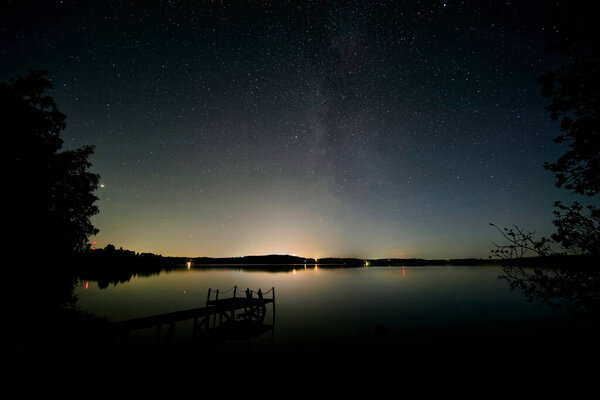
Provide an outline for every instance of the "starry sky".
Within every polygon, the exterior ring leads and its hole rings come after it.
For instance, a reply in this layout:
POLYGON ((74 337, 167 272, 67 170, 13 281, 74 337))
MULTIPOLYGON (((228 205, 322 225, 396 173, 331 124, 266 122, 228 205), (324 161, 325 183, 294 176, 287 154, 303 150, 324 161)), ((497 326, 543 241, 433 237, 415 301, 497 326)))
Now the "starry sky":
POLYGON ((33 69, 46 69, 55 87, 51 94, 67 118, 67 128, 62 134, 67 149, 93 144, 92 171, 100 175, 99 212, 92 221, 101 232, 90 240, 138 251, 177 256, 236 256, 264 254, 296 254, 303 257, 420 258, 487 257, 499 235, 488 223, 506 226, 514 224, 546 235, 551 232, 553 202, 570 198, 554 186, 554 176, 543 168, 544 161, 554 161, 565 149, 551 142, 559 128, 544 108, 550 102, 541 96, 537 76, 560 65, 561 59, 545 50, 549 39, 561 33, 553 19, 569 14, 568 6, 548 1, 241 1, 5 1, 0 10, 0 80, 5 81, 33 69))

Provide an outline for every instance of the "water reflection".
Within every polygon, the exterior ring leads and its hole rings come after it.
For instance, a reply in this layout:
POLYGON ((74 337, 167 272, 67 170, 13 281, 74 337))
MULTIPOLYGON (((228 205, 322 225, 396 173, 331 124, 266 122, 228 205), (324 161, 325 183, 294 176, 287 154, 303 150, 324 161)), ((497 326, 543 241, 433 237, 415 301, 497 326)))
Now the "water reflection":
POLYGON ((504 265, 502 278, 508 282, 512 290, 521 291, 529 302, 541 302, 554 308, 563 309, 574 315, 596 323, 600 322, 600 272, 596 266, 586 265, 570 265, 566 264, 552 267, 525 267, 517 265, 504 265))
POLYGON ((523 338, 544 338, 528 345, 537 347, 539 354, 546 354, 547 345, 559 337, 564 340, 577 334, 577 327, 571 324, 568 314, 543 304, 532 304, 522 292, 511 290, 505 279, 498 279, 505 271, 498 267, 486 266, 467 266, 332 268, 304 266, 274 271, 254 268, 249 269, 221 267, 217 269, 197 268, 174 270, 167 274, 133 277, 126 283, 103 288, 90 284, 87 291, 77 287, 80 307, 93 311, 113 321, 190 309, 203 305, 209 288, 228 289, 234 284, 249 288, 276 287, 278 292, 277 313, 277 334, 272 342, 261 343, 262 348, 293 349, 301 353, 355 349, 398 352, 404 357, 426 354, 437 357, 446 352, 464 352, 478 357, 484 354, 504 357, 513 356, 523 338))
POLYGON ((241 268, 174 270, 167 274, 131 277, 131 281, 116 286, 91 285, 87 291, 79 293, 79 305, 104 315, 111 319, 120 319, 196 307, 204 301, 202 293, 206 293, 209 287, 218 288, 232 287, 232 281, 248 287, 275 286, 282 293, 281 308, 290 310, 290 324, 305 332, 329 317, 328 325, 347 325, 351 323, 359 331, 365 329, 371 331, 375 325, 374 316, 379 320, 391 320, 387 325, 415 326, 426 323, 440 322, 440 318, 448 314, 449 307, 460 315, 468 311, 489 315, 498 314, 500 310, 512 307, 528 309, 521 296, 506 290, 506 284, 497 279, 500 269, 493 267, 383 267, 333 269, 316 267, 269 272, 257 269, 247 270, 241 268), (362 326, 356 322, 364 319, 370 321, 362 326), (410 272, 411 280, 406 279, 410 272))

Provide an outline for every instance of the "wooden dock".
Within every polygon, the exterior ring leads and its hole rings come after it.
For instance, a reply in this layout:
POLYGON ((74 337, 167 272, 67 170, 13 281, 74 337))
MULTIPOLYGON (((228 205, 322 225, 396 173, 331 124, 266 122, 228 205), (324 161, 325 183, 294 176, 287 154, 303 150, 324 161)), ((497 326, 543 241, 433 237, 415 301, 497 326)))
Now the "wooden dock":
POLYGON ((174 312, 115 322, 111 324, 114 340, 120 339, 121 345, 127 345, 131 332, 138 330, 152 328, 156 328, 155 339, 156 343, 164 342, 168 344, 172 342, 177 322, 193 320, 193 325, 191 335, 193 339, 203 340, 207 343, 229 339, 249 340, 268 331, 274 332, 275 314, 275 292, 274 287, 264 294, 260 288, 256 293, 247 288, 241 297, 236 285, 231 297, 219 298, 231 291, 222 291, 209 289, 205 307, 174 312), (271 324, 266 324, 267 307, 268 303, 272 305, 271 324), (163 332, 165 325, 167 329, 163 332))

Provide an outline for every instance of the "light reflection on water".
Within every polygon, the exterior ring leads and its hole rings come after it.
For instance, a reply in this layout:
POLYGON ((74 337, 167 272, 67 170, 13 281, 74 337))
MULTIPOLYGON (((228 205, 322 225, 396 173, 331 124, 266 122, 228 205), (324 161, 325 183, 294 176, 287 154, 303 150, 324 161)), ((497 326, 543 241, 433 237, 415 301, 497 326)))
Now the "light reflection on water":
POLYGON ((276 300, 275 342, 284 344, 344 338, 373 339, 376 326, 384 326, 389 337, 401 337, 407 334, 422 331, 432 332, 457 328, 464 326, 507 325, 539 321, 552 317, 552 310, 528 303, 520 293, 510 291, 506 282, 498 278, 502 271, 497 267, 485 266, 377 267, 337 269, 300 266, 289 271, 277 272, 238 269, 234 266, 215 269, 181 269, 146 277, 133 277, 130 281, 100 289, 96 283, 84 282, 75 290, 80 308, 115 321, 205 306, 208 289, 226 291, 237 285, 240 292, 247 288, 266 291, 274 287, 276 300))

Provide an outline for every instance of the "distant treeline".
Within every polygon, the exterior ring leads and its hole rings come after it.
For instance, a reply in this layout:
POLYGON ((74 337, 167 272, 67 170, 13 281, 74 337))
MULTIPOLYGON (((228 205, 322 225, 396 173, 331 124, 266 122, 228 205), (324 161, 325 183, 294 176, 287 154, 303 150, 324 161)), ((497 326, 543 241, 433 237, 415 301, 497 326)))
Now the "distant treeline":
POLYGON ((139 253, 131 250, 117 249, 111 244, 103 248, 91 250, 76 257, 79 267, 90 270, 98 267, 104 269, 118 268, 123 269, 137 268, 141 267, 146 270, 192 266, 196 267, 221 265, 260 266, 286 266, 293 267, 299 265, 342 266, 348 267, 371 266, 403 266, 450 265, 479 265, 498 264, 500 260, 480 259, 476 258, 432 260, 412 258, 411 259, 401 258, 368 259, 329 257, 316 259, 287 255, 268 255, 233 257, 167 257, 151 253, 139 253))
POLYGON ((473 258, 457 259, 436 259, 432 260, 412 258, 410 259, 380 259, 368 260, 370 266, 421 266, 444 265, 496 265, 498 264, 497 260, 473 258))
POLYGON ((166 257, 151 253, 140 253, 122 248, 116 249, 115 246, 109 244, 103 249, 91 249, 83 253, 75 255, 72 259, 71 265, 77 275, 83 280, 97 281, 101 288, 107 287, 110 283, 114 284, 128 282, 133 276, 146 276, 155 275, 165 271, 169 271, 179 266, 184 264, 187 259, 174 257, 166 257))
POLYGON ((472 265, 497 264, 496 260, 470 258, 466 259, 435 260, 417 259, 399 259, 395 258, 377 259, 337 258, 332 257, 315 259, 286 255, 266 255, 264 256, 254 256, 219 258, 213 258, 205 257, 189 259, 194 266, 211 265, 244 265, 248 266, 255 265, 290 265, 288 266, 303 265, 338 266, 354 267, 365 266, 397 266, 408 265, 413 266, 424 265, 472 265))
POLYGON ((341 258, 332 257, 315 259, 288 255, 271 255, 215 258, 209 257, 198 257, 194 258, 180 257, 167 257, 151 253, 138 253, 130 250, 118 249, 111 244, 102 249, 89 250, 75 257, 73 264, 77 272, 83 279, 109 281, 114 283, 128 281, 133 275, 150 275, 178 268, 199 268, 215 266, 238 266, 245 269, 258 268, 275 271, 290 270, 300 265, 318 265, 323 268, 378 266, 435 266, 452 265, 456 266, 509 265, 544 267, 566 267, 575 265, 592 264, 599 260, 584 256, 567 256, 533 257, 507 260, 501 259, 482 259, 478 258, 448 259, 391 258, 377 259, 341 258))
POLYGON ((262 256, 254 256, 232 257, 219 258, 205 257, 190 258, 189 260, 196 266, 203 265, 287 265, 310 264, 316 264, 315 259, 310 258, 306 258, 288 255, 266 255, 262 256))
POLYGON ((155 267, 174 267, 180 264, 184 264, 187 258, 181 257, 165 257, 152 253, 139 253, 131 250, 127 250, 122 248, 116 249, 114 245, 109 244, 103 249, 91 249, 81 254, 75 256, 75 260, 81 262, 81 266, 89 267, 98 266, 108 267, 113 266, 145 266, 150 268, 155 267))

